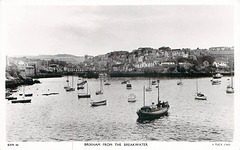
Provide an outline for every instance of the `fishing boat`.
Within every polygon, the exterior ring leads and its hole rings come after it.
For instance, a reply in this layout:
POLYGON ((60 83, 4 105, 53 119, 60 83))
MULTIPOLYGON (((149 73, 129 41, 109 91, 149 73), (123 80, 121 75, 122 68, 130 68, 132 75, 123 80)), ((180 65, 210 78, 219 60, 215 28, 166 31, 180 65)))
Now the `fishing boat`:
POLYGON ((103 100, 101 101, 91 102, 91 106, 94 107, 98 106, 105 105, 107 104, 107 100, 103 100))
POLYGON ((87 93, 78 93, 78 98, 90 98, 91 96, 88 92, 88 83, 87 85, 87 93))
POLYGON ((233 83, 233 79, 232 70, 231 71, 231 83, 227 86, 226 93, 230 93, 228 94, 233 93, 234 93, 233 83))
POLYGON ((221 84, 221 80, 213 79, 212 81, 212 85, 217 85, 221 84))
POLYGON ((136 95, 132 93, 128 96, 128 102, 136 102, 136 95))
POLYGON ((177 85, 183 85, 182 79, 180 77, 180 81, 177 82, 177 85))
POLYGON ((213 76, 214 79, 218 79, 222 78, 223 75, 219 73, 218 73, 214 75, 213 76))
MULTIPOLYGON (((158 102, 155 106, 154 103, 154 102, 149 106, 145 106, 145 87, 144 85, 143 92, 143 107, 140 108, 137 112, 138 117, 140 117, 137 119, 142 120, 150 120, 154 119, 159 118, 162 116, 167 114, 168 112, 169 107, 170 107, 168 103, 169 102, 161 102, 159 99, 159 87, 158 90, 158 102)), ((159 86, 159 79, 158 81, 158 88, 159 86)))
POLYGON ((73 82, 74 84, 73 77, 72 75, 72 87, 68 87, 64 89, 68 92, 75 91, 75 88, 73 88, 73 82))
POLYGON ((203 93, 199 92, 198 91, 198 82, 196 82, 197 93, 195 95, 195 99, 198 100, 207 100, 207 98, 203 93))
POLYGON ((126 85, 127 90, 128 89, 132 89, 132 86, 129 80, 127 84, 126 85))
POLYGON ((97 95, 103 94, 103 87, 102 82, 102 78, 100 78, 100 90, 96 92, 96 96, 97 95))

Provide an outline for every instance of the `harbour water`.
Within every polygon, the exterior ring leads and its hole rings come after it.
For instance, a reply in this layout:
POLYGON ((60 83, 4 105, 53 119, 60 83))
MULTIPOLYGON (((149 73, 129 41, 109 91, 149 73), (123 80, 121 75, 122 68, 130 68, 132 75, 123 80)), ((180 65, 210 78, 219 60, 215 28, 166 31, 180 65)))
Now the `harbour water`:
MULTIPOLYGON (((160 79, 160 100, 169 102, 170 106, 168 115, 150 122, 141 123, 137 122, 137 116, 136 111, 143 106, 143 85, 148 85, 148 78, 110 78, 109 81, 112 85, 103 86, 104 95, 95 95, 95 92, 99 90, 99 79, 87 79, 89 92, 92 98, 78 98, 78 93, 85 91, 76 89, 78 77, 74 77, 74 83, 75 91, 67 93, 63 87, 67 85, 65 76, 61 78, 53 78, 39 79, 43 83, 25 87, 26 94, 32 91, 33 95, 31 103, 19 104, 14 104, 6 100, 7 120, 6 124, 7 132, 7 141, 11 142, 64 141, 150 141, 154 140, 159 141, 225 141, 230 142, 233 140, 234 124, 234 94, 227 94, 226 89, 229 77, 223 77, 221 85, 211 85, 211 78, 186 79, 182 79, 183 85, 177 85, 178 79, 164 78, 160 79), (198 89, 207 96, 207 100, 203 101, 193 99, 196 92, 196 81, 198 81, 198 89), (93 100, 102 100, 107 99, 107 105, 96 107, 91 107, 90 104, 93 100), (130 79, 133 88, 130 90, 126 90, 126 85, 120 82, 126 79, 130 79), (129 103, 127 99, 132 92, 136 95, 137 101, 133 103, 129 103), (60 94, 45 96, 41 94, 56 92, 60 94)), ((154 84, 152 92, 146 92, 146 104, 149 105, 153 102, 157 103, 157 89, 154 84)), ((73 80, 69 76, 70 86, 73 80)), ((18 87, 20 92, 22 87, 18 87)))

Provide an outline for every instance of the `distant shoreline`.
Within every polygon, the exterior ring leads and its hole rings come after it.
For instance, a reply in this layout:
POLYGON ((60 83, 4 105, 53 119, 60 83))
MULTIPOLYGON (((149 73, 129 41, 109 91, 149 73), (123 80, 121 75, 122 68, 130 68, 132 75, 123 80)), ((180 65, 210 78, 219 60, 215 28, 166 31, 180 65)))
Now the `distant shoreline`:
MULTIPOLYGON (((116 73, 111 73, 108 75, 112 78, 123 77, 150 77, 155 78, 159 77, 174 78, 197 78, 208 77, 212 77, 214 73, 153 73, 135 72, 130 72, 126 73, 114 72, 116 73)), ((60 78, 67 75, 76 75, 80 77, 89 78, 99 78, 99 73, 92 73, 92 72, 87 74, 81 73, 77 73, 59 74, 51 74, 39 75, 32 77, 32 79, 47 78, 60 78)), ((7 81, 6 82, 6 88, 15 88, 21 85, 25 85, 23 84, 29 85, 36 84, 32 81, 33 82, 28 82, 31 84, 26 84, 23 80, 19 79, 15 79, 17 80, 7 81)), ((220 73, 224 76, 229 76, 232 74, 230 73, 220 73)), ((105 78, 107 77, 106 75, 105 78)))

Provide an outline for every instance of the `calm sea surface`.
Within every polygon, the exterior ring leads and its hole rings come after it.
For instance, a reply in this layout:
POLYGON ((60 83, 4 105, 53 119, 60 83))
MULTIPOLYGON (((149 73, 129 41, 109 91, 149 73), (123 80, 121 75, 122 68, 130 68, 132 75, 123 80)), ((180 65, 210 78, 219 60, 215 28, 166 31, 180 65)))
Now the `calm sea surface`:
MULTIPOLYGON (((6 101, 7 117, 7 139, 9 142, 13 141, 17 142, 32 141, 124 141, 150 141, 154 140, 161 141, 227 141, 229 142, 233 140, 234 124, 234 95, 225 92, 229 77, 225 77, 221 79, 222 83, 219 85, 211 85, 211 78, 183 79, 183 85, 177 85, 178 79, 164 78, 160 80, 160 99, 164 101, 168 101, 170 105, 169 114, 159 119, 145 123, 136 122, 138 117, 136 112, 143 104, 143 85, 148 85, 148 78, 109 78, 110 86, 103 85, 104 90, 104 94, 99 96, 94 94, 99 88, 99 79, 87 79, 88 83, 89 93, 91 93, 91 98, 86 98, 78 99, 77 94, 80 92, 85 92, 85 90, 76 90, 72 92, 66 92, 64 88, 67 84, 66 82, 67 76, 60 78, 55 78, 39 79, 43 83, 25 87, 25 93, 33 92, 32 102, 24 104, 13 104, 9 101, 6 101), (207 101, 194 100, 194 95, 196 91, 196 81, 198 81, 199 90, 207 95, 207 101), (90 107, 90 102, 96 100, 102 100, 107 99, 107 105, 96 107, 90 107), (119 83, 125 79, 130 79, 133 87, 130 91, 126 89, 126 85, 119 83), (133 92, 137 97, 137 101, 134 103, 127 102, 128 96, 133 92), (59 95, 44 96, 41 94, 58 91, 59 95)), ((153 102, 157 103, 157 88, 153 87, 153 92, 146 92, 146 102, 148 106, 153 102)), ((74 76, 74 87, 76 88, 78 77, 74 76)), ((68 80, 72 83, 72 77, 68 80)), ((18 89, 22 92, 22 86, 18 89)))

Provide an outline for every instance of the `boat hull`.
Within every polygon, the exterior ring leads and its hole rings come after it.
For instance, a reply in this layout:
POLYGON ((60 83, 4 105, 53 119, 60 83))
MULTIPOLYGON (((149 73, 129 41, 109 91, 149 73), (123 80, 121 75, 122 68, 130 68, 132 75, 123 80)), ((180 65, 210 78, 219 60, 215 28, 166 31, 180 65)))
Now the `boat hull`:
POLYGON ((10 102, 15 103, 30 103, 31 101, 31 99, 24 99, 22 100, 13 100, 10 102))
POLYGON ((92 96, 87 94, 85 95, 78 95, 78 98, 90 98, 92 96))
POLYGON ((234 93, 234 89, 230 88, 227 88, 226 93, 234 93))
POLYGON ((138 114, 139 119, 143 119, 146 120, 160 118, 162 116, 166 115, 168 112, 169 107, 162 107, 164 108, 160 108, 159 110, 153 112, 149 112, 141 111, 142 110, 137 111, 137 116, 138 114))
POLYGON ((106 105, 106 100, 102 101, 96 102, 92 102, 91 105, 93 107, 99 106, 106 105))
POLYGON ((130 98, 129 97, 128 102, 136 102, 136 99, 132 99, 130 98))
POLYGON ((196 96, 195 99, 198 100, 207 100, 207 98, 206 97, 202 97, 196 96))

